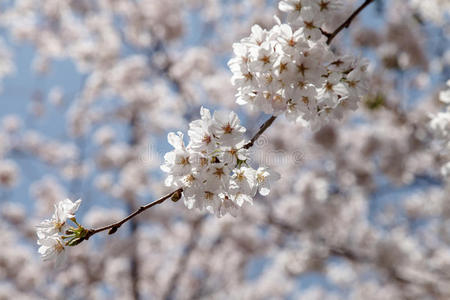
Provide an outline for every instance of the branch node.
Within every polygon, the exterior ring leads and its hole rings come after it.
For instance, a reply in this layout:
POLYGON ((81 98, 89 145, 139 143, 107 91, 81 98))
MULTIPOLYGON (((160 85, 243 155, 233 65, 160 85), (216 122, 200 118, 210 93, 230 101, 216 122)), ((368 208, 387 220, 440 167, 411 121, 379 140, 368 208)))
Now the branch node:
POLYGON ((108 232, 109 236, 110 235, 114 234, 118 230, 120 226, 115 226, 117 227, 112 227, 108 232))

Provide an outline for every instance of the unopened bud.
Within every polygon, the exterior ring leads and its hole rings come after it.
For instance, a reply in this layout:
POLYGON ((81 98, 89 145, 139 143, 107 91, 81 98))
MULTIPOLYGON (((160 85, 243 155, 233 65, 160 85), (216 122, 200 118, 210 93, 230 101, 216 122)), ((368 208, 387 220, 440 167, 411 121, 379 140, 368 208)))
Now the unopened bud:
POLYGON ((172 194, 171 199, 174 202, 176 202, 181 199, 182 193, 182 191, 180 190, 178 190, 172 194))
POLYGON ((108 233, 110 235, 114 234, 116 231, 117 233, 118 227, 114 227, 110 229, 108 233))
POLYGON ((79 244, 84 240, 82 239, 77 237, 72 239, 65 245, 70 246, 75 246, 79 244))

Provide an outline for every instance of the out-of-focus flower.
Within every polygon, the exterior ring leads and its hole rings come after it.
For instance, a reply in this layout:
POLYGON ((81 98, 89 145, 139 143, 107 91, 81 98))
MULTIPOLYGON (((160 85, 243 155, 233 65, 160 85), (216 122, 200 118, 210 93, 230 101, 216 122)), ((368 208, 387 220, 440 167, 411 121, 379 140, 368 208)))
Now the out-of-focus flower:
POLYGON ((4 187, 9 188, 15 187, 17 185, 19 176, 19 169, 17 165, 14 161, 10 160, 2 160, 4 161, 0 161, 0 186, 4 187))
MULTIPOLYGON (((440 112, 435 115, 432 115, 432 118, 430 122, 430 127, 437 139, 441 141, 443 144, 444 151, 448 154, 450 151, 450 105, 447 105, 445 112, 440 112)), ((446 90, 440 92, 439 96, 439 100, 447 104, 450 104, 450 79, 447 83, 448 87, 446 90)), ((450 174, 450 162, 447 162, 442 166, 441 171, 442 175, 447 178, 450 174)))
POLYGON ((53 87, 48 94, 48 99, 51 104, 56 106, 60 106, 64 103, 63 102, 64 93, 62 88, 57 86, 58 87, 53 87))
POLYGON ((425 1, 421 0, 411 0, 412 5, 419 13, 422 16, 427 20, 435 23, 441 25, 444 23, 446 18, 450 17, 450 2, 446 0, 429 0, 425 1))
POLYGON ((13 133, 17 133, 22 127, 22 121, 20 117, 16 115, 9 115, 5 117, 4 117, 2 121, 3 128, 4 128, 6 132, 13 134, 13 133))
POLYGON ((444 103, 450 104, 450 80, 448 80, 447 83, 448 89, 445 90, 440 92, 439 97, 440 101, 442 101, 444 103))

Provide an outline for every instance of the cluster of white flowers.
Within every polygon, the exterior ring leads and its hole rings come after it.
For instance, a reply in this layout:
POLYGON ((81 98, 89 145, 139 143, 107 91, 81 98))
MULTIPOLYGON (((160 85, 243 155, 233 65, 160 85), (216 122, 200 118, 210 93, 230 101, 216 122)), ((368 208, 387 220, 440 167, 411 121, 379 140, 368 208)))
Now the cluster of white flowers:
POLYGON ((240 125, 240 121, 237 115, 233 112, 216 111, 212 117, 209 109, 201 108, 201 118, 190 123, 188 133, 190 140, 187 147, 184 142, 182 133, 169 133, 168 138, 169 142, 175 149, 165 155, 165 162, 160 168, 169 174, 165 182, 167 186, 183 188, 184 203, 189 209, 196 208, 201 210, 205 209, 219 217, 229 214, 236 216, 237 211, 245 202, 252 203, 257 191, 264 196, 269 194, 271 182, 278 179, 279 174, 265 167, 261 167, 255 170, 248 163, 249 155, 248 150, 244 147, 246 143, 244 136, 246 128, 240 125))
MULTIPOLYGON (((448 89, 441 92, 439 96, 440 101, 448 105, 444 112, 440 112, 432 117, 430 124, 430 126, 436 138, 443 142, 444 142, 445 151, 450 153, 450 92, 450 79, 447 82, 448 89)), ((441 171, 442 175, 446 177, 450 177, 450 162, 448 162, 442 167, 441 171)))
POLYGON ((68 199, 66 199, 55 205, 55 210, 53 215, 50 219, 46 219, 37 226, 37 235, 38 239, 37 244, 40 245, 39 250, 38 250, 44 260, 56 260, 58 265, 60 263, 64 252, 65 246, 72 246, 78 243, 80 234, 85 230, 76 221, 75 214, 81 203, 81 199, 74 202, 68 199), (78 229, 68 225, 68 219, 78 225, 78 229))
POLYGON ((268 31, 257 25, 253 26, 250 36, 233 45, 235 55, 228 64, 233 74, 232 84, 238 87, 237 98, 237 103, 243 105, 248 104, 252 107, 270 114, 278 115, 284 113, 289 120, 298 121, 308 124, 314 129, 334 118, 340 119, 346 109, 357 109, 357 104, 365 91, 367 82, 365 74, 367 64, 352 56, 336 56, 330 49, 326 42, 326 37, 322 32, 321 27, 326 20, 326 16, 332 12, 336 5, 333 1, 287 0, 280 2, 279 7, 282 11, 288 12, 288 24, 283 24, 278 20, 278 24, 268 31))

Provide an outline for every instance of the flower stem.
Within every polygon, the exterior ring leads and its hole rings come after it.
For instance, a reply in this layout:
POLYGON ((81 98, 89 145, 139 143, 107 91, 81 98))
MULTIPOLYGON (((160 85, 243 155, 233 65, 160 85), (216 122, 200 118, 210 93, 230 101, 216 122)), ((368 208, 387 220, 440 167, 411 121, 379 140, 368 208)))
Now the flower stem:
POLYGON ((327 42, 327 44, 330 45, 332 41, 339 33, 341 31, 345 28, 348 28, 356 16, 366 7, 375 0, 367 0, 359 7, 333 32, 331 33, 326 33, 324 34, 328 37, 327 42))

